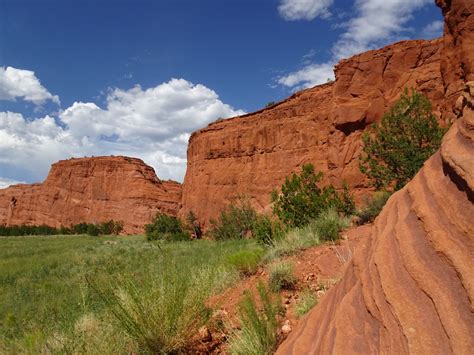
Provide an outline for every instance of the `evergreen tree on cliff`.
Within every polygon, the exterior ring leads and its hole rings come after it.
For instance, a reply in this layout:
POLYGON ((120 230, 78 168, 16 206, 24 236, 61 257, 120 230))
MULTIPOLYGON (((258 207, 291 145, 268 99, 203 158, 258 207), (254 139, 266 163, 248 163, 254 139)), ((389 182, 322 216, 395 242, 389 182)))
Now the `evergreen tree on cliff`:
POLYGON ((401 189, 406 183, 412 179, 422 166, 425 161, 440 147, 441 141, 446 129, 439 126, 438 122, 432 112, 432 107, 428 98, 413 90, 410 95, 406 88, 399 101, 385 115, 379 125, 373 124, 373 132, 364 134, 362 138, 364 145, 359 169, 370 178, 377 189, 401 189))

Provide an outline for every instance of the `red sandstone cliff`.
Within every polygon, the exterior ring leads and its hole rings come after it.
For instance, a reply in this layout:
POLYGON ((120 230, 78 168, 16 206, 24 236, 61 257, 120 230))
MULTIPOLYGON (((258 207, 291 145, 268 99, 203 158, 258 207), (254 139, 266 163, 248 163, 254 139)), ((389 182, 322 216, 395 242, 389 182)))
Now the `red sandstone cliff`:
POLYGON ((367 52, 339 62, 335 70, 336 82, 304 90, 269 108, 250 114, 230 119, 218 121, 192 135, 189 142, 187 170, 183 187, 182 216, 192 209, 203 222, 216 216, 229 200, 245 194, 259 211, 268 207, 270 193, 273 188, 280 186, 286 175, 298 170, 303 163, 312 162, 317 169, 325 173, 325 181, 340 187, 343 180, 347 181, 357 196, 367 190, 367 181, 359 171, 358 164, 362 131, 369 123, 379 120, 383 114, 398 98, 405 87, 413 87, 427 95, 433 103, 436 112, 440 111, 439 107, 443 100, 444 92, 440 71, 440 40, 426 41, 421 40, 399 42, 381 49, 367 52))
POLYGON ((181 185, 172 181, 160 181, 152 168, 143 163, 140 159, 124 157, 96 157, 65 160, 54 164, 43 184, 17 185, 0 190, 0 224, 45 224, 58 227, 62 225, 67 226, 83 222, 103 222, 111 219, 124 222, 124 233, 142 232, 144 224, 148 223, 157 210, 170 215, 176 215, 180 206, 181 192, 181 185))
POLYGON ((442 108, 451 114, 453 106, 460 117, 443 139, 441 150, 430 158, 412 181, 404 188, 392 196, 375 222, 370 235, 358 249, 350 262, 340 283, 330 291, 319 305, 308 314, 279 349, 277 354, 378 354, 471 354, 474 348, 474 217, 474 80, 474 2, 465 0, 438 1, 445 16, 445 46, 441 53, 442 71, 447 98, 442 108), (461 87, 466 89, 462 96, 452 97, 454 93, 461 94, 461 87))

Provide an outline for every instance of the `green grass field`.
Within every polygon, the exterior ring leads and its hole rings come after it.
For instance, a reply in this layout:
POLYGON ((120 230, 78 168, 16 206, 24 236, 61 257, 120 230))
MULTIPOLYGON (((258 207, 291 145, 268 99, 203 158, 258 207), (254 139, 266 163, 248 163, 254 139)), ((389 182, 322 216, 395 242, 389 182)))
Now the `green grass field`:
MULTIPOLYGON (((141 352, 150 347, 147 339, 156 335, 145 334, 149 328, 164 327, 167 320, 172 325, 164 330, 176 338, 180 334, 173 324, 182 322, 179 311, 183 305, 191 307, 188 303, 223 289, 237 280, 238 273, 227 261, 230 255, 243 250, 250 250, 259 248, 254 242, 242 240, 224 242, 202 241, 167 243, 147 242, 143 236, 98 237, 78 236, 41 236, 37 237, 14 237, 0 238, 0 353, 112 353, 141 352), (117 308, 129 317, 123 320, 113 316, 117 308), (140 307, 149 305, 145 316, 140 317, 140 307), (175 285, 188 285, 179 288, 175 285)), ((172 343, 167 337, 163 342, 172 343)), ((162 342, 155 345, 162 349, 162 342)))

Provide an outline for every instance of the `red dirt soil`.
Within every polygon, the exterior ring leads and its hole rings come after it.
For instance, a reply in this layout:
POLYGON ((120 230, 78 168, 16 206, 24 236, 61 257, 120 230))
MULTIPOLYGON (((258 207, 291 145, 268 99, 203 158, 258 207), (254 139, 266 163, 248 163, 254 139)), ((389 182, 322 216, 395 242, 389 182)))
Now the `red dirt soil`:
MULTIPOLYGON (((279 259, 276 262, 286 261, 294 265, 294 274, 297 279, 295 290, 287 290, 279 292, 285 313, 280 322, 289 321, 289 325, 293 327, 300 321, 294 312, 294 308, 301 292, 307 289, 311 290, 320 301, 325 293, 335 284, 339 281, 344 269, 361 239, 366 238, 370 230, 370 226, 361 226, 342 232, 343 239, 336 243, 326 244, 308 249, 291 256, 279 259)), ((210 328, 211 337, 204 341, 198 341, 193 347, 193 351, 204 353, 208 352, 217 353, 227 353, 227 345, 226 340, 232 330, 239 328, 239 304, 246 291, 251 291, 259 306, 257 287, 259 282, 268 283, 268 269, 272 263, 262 268, 254 275, 245 278, 219 295, 214 296, 208 301, 208 305, 215 310, 215 317, 226 324, 226 330, 210 328)), ((287 336, 280 333, 280 342, 287 336)))

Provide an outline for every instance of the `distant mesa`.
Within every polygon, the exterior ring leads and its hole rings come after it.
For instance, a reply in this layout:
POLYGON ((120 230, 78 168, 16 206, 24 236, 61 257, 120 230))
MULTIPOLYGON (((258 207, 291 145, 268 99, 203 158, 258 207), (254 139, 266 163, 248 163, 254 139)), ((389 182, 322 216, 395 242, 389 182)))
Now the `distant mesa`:
POLYGON ((41 184, 29 184, 15 185, 0 191, 0 224, 13 225, 27 224, 34 225, 46 224, 55 227, 68 226, 83 222, 98 223, 110 220, 124 221, 124 233, 138 233, 143 231, 143 226, 159 211, 166 214, 176 216, 179 209, 181 197, 181 185, 173 181, 163 181, 158 178, 152 168, 139 159, 121 156, 74 158, 54 163, 45 181, 41 184))

